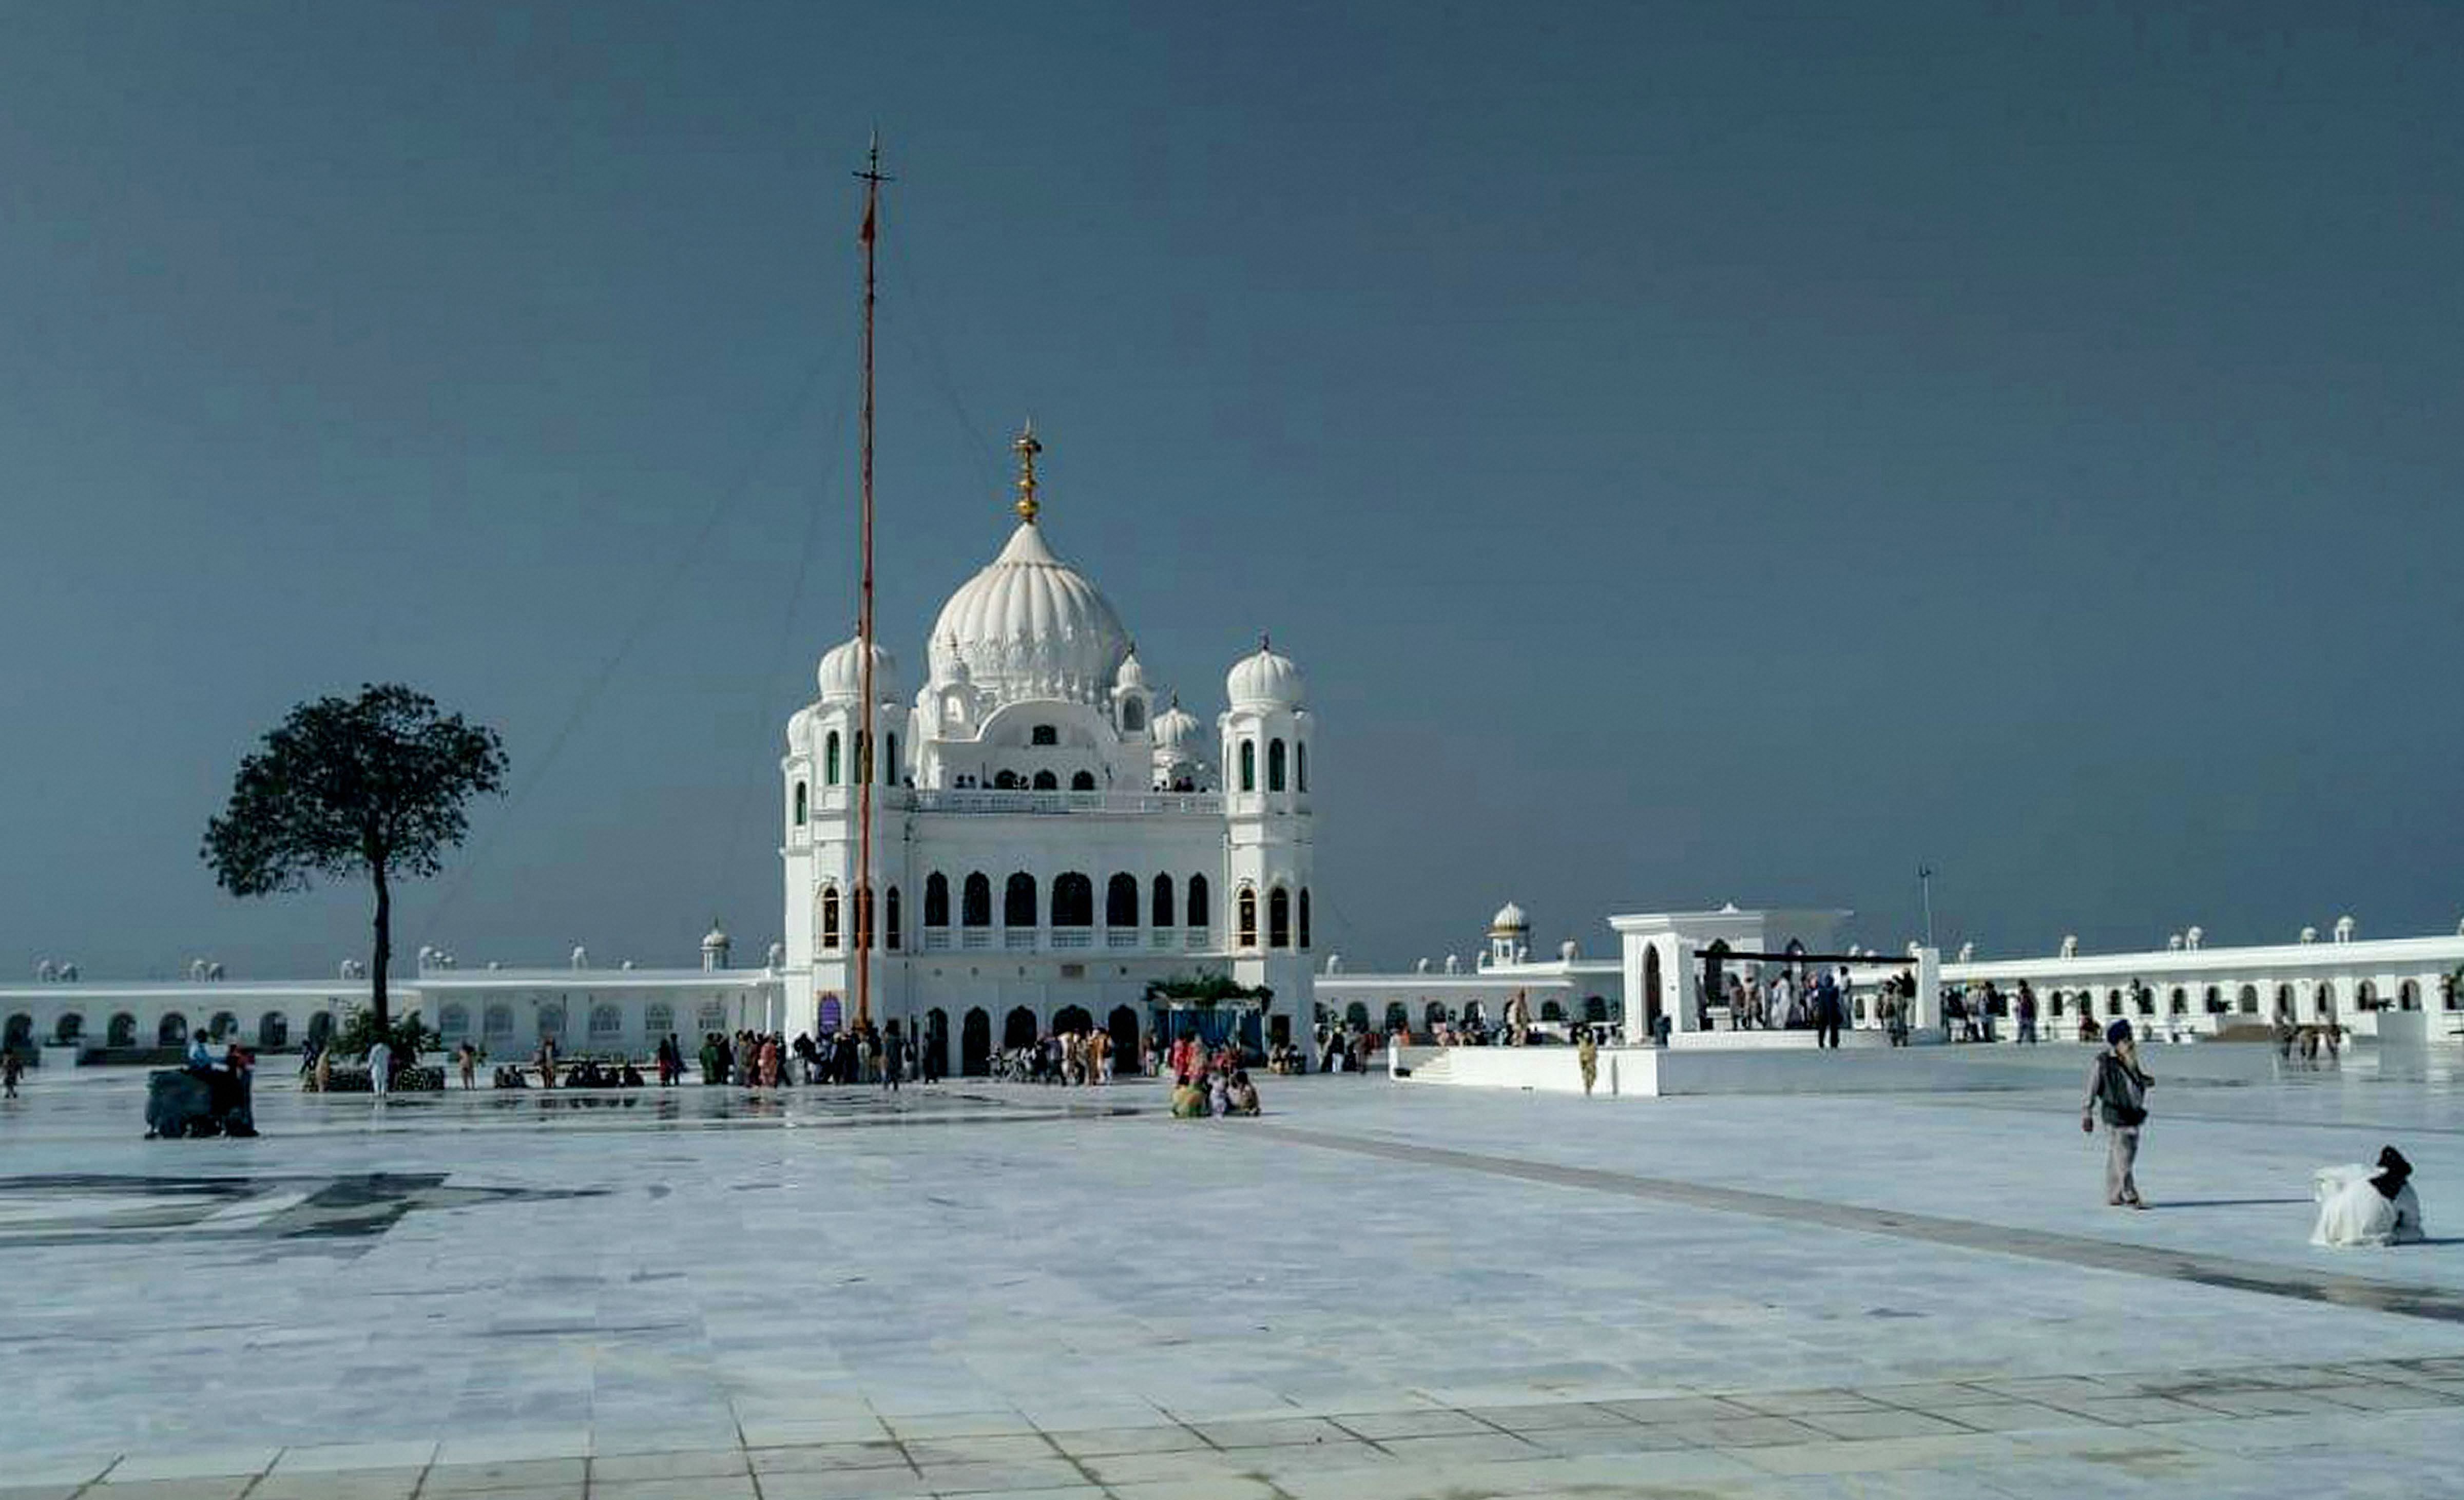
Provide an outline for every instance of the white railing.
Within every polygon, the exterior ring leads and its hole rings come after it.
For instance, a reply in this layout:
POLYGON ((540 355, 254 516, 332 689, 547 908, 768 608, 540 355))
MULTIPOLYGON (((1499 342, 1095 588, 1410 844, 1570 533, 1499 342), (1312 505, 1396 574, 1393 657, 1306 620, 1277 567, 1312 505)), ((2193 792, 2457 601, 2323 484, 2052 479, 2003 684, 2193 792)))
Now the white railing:
POLYGON ((988 949, 991 945, 991 930, 987 928, 967 928, 962 931, 961 945, 964 949, 971 950, 988 949))
POLYGON ((1003 936, 1005 949, 1016 951, 1032 950, 1037 946, 1037 933, 1035 929, 1005 929, 1003 936))
POLYGON ((1168 928, 1157 928, 1151 931, 1151 945, 1157 949, 1172 949, 1176 944, 1176 933, 1168 928))
POLYGON ((1189 951, 1202 951, 1207 947, 1208 930, 1204 928, 1192 928, 1185 934, 1185 948, 1189 951))
POLYGON ((1050 946, 1056 950, 1089 948, 1092 946, 1092 930, 1089 928, 1055 928, 1050 933, 1050 946))
POLYGON ((1139 935, 1135 929, 1117 929, 1107 932, 1107 946, 1115 949, 1133 949, 1139 945, 1139 935))
POLYGON ((1191 793, 969 789, 921 789, 899 794, 917 813, 964 814, 1173 813, 1219 815, 1223 811, 1223 797, 1214 793, 1191 793))
POLYGON ((923 934, 923 946, 928 951, 939 951, 948 950, 952 945, 952 936, 948 928, 926 928, 923 934))

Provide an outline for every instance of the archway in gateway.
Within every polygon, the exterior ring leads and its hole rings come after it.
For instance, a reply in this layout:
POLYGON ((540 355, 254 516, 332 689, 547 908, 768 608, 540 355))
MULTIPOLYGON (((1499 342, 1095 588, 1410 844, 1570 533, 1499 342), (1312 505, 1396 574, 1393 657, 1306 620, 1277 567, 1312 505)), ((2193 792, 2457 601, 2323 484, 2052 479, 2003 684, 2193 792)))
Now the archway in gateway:
POLYGON ((1126 1074, 1136 1071, 1139 1044, 1139 1027, 1135 1010, 1125 1004, 1114 1007, 1108 1018, 1107 1027, 1112 1047, 1116 1068, 1126 1074))
POLYGON ((945 1076, 949 1073, 948 1057, 948 1017, 945 1009, 934 1008, 926 1015, 922 1047, 922 1059, 935 1076, 945 1076))
POLYGON ((1004 1050, 1032 1047, 1038 1042, 1039 1030, 1034 1011, 1024 1006, 1017 1006, 1008 1012, 1004 1022, 1002 1047, 1004 1050))
POLYGON ((1054 1016, 1051 1029, 1057 1033, 1081 1034, 1091 1030, 1093 1026, 1090 1013, 1082 1006, 1071 1004, 1061 1008, 1054 1016))
POLYGON ((982 1076, 988 1073, 991 1049, 991 1031, 989 1014, 979 1006, 968 1010, 962 1019, 960 1048, 960 1071, 962 1076, 982 1076))

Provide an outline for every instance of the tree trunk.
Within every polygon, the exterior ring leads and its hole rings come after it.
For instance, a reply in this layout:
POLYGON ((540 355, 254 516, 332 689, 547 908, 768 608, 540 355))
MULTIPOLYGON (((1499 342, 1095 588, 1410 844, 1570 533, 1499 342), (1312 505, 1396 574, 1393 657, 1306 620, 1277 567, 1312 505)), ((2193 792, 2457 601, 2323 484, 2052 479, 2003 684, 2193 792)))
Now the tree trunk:
POLYGON ((374 939, 370 977, 373 1018, 380 1032, 389 1032, 389 1016, 386 986, 390 954, 390 893, 383 866, 376 866, 373 874, 375 889, 374 939))

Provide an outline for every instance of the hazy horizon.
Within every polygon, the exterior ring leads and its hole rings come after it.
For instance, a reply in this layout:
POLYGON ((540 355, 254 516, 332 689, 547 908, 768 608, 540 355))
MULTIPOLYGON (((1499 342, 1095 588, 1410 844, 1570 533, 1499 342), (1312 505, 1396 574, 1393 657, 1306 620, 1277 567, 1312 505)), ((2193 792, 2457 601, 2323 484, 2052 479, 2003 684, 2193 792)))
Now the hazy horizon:
POLYGON ((2281 941, 2351 912, 2364 938, 2457 929, 2455 649, 2464 621, 2464 285, 2454 163, 2464 149, 2464 15, 2449 8, 1899 6, 1862 16, 1807 5, 1436 8, 484 7, 0 7, 0 509, 13 566, 0 591, 0 697, 13 706, 0 837, 0 964, 74 960, 88 978, 170 977, 202 955, 245 977, 321 975, 367 949, 363 888, 240 903, 218 893, 195 849, 239 760, 295 701, 398 679, 504 733, 515 794, 473 807, 472 844, 397 901, 397 973, 424 941, 486 961, 686 963, 714 915, 750 963, 778 931, 782 726, 852 621, 857 183, 868 131, 884 134, 880 628, 912 695, 932 614, 1007 535, 1008 436, 1036 418, 1049 542, 1114 602, 1154 680, 1211 719, 1227 667, 1265 631, 1304 668, 1316 716, 1317 948, 1357 970, 1470 953, 1499 903, 1528 908, 1536 950, 1610 948, 1607 914, 1738 904, 1855 908, 1854 939, 1892 949, 1921 931, 1917 869, 1931 866, 1939 939, 1993 954, 2151 947, 2196 922, 2211 946, 2281 941))

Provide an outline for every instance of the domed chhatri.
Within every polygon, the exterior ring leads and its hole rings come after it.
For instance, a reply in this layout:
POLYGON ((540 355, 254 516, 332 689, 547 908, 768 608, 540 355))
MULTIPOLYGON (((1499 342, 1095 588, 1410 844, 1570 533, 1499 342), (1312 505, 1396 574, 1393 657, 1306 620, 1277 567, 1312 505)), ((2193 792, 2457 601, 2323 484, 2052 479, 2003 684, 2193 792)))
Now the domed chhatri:
POLYGON ((1274 651, 1269 641, 1262 638, 1258 651, 1235 663, 1226 679, 1226 693, 1232 708, 1300 708, 1306 705, 1306 683, 1300 670, 1290 658, 1274 651))
POLYGON ((1509 901, 1501 907, 1492 918, 1491 931, 1492 935, 1514 933, 1524 933, 1529 931, 1529 923, 1525 910, 1516 903, 1509 901))
MULTIPOLYGON (((823 656, 816 673, 821 699, 829 702, 859 703, 863 695, 860 639, 852 638, 833 648, 823 656)), ((876 699, 886 701, 897 697, 895 657, 876 640, 873 646, 873 689, 876 699)))
POLYGON ((1230 666, 1227 710, 1210 720, 1181 707, 1138 651, 1114 607, 1089 578, 1059 558, 1045 530, 1038 462, 1045 447, 1031 428, 1018 437, 1015 519, 998 555, 948 596, 926 637, 924 680, 901 695, 888 652, 875 655, 872 702, 862 702, 860 647, 843 644, 822 659, 819 696, 790 717, 782 785, 787 1030, 833 1031, 852 1020, 858 922, 872 922, 867 1002, 874 1022, 923 1036, 944 1072, 980 1072, 991 1051, 1057 1028, 1092 1025, 1127 1048, 1155 1028, 1179 1035, 1192 1017, 1152 998, 1151 987, 1195 972, 1221 976, 1272 1001, 1233 1021, 1253 1049, 1280 1038, 1309 1046, 1314 829, 1309 774, 1315 730, 1299 668, 1265 646, 1230 666), (870 870, 876 901, 858 904, 859 869, 870 870), (862 853, 863 808, 874 808, 869 854, 862 853))

